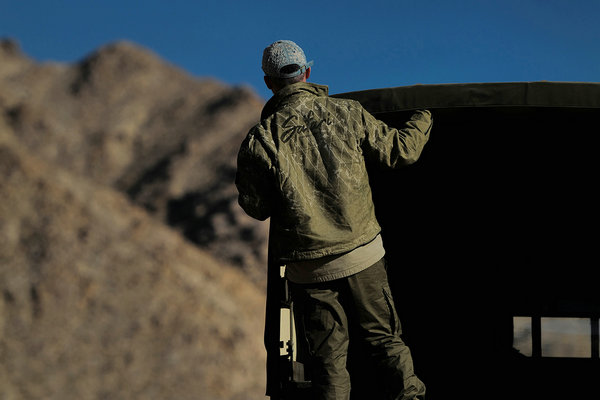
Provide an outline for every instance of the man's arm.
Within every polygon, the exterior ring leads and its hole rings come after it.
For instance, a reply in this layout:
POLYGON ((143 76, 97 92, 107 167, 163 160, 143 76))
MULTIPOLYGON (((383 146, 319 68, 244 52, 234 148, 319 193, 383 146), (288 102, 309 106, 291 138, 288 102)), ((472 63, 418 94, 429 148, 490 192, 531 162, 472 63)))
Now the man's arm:
POLYGON ((249 216, 262 221, 271 216, 271 200, 270 195, 272 191, 270 180, 270 162, 264 149, 260 143, 251 132, 243 142, 238 153, 235 183, 238 190, 238 201, 240 205, 249 216))
POLYGON ((429 139, 429 135, 433 122, 431 114, 428 110, 417 111, 413 113, 409 120, 399 129, 393 128, 381 121, 377 119, 365 110, 363 112, 363 121, 366 135, 362 144, 366 158, 376 162, 381 165, 391 168, 397 168, 405 165, 409 165, 417 161, 425 145, 429 139))

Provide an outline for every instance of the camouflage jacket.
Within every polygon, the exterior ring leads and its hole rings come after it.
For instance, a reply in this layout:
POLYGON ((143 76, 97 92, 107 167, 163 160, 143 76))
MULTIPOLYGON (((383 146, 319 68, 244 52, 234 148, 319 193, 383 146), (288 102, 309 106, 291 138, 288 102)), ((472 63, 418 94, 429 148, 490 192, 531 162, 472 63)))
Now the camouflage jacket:
POLYGON ((344 253, 370 241, 381 231, 376 219, 365 161, 372 162, 394 169, 417 161, 428 139, 432 123, 430 111, 416 111, 401 129, 395 129, 376 119, 354 100, 328 97, 328 86, 301 82, 286 87, 276 93, 265 105, 260 122, 250 130, 238 153, 236 183, 239 194, 238 202, 248 215, 259 220, 271 217, 270 232, 270 248, 277 260, 303 260, 344 253))

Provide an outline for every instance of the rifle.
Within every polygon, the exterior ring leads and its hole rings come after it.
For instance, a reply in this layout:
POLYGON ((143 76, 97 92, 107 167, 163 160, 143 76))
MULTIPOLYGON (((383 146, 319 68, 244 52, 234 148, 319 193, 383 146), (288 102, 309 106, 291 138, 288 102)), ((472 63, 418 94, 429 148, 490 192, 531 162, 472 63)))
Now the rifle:
POLYGON ((306 379, 306 373, 303 362, 298 361, 298 355, 305 351, 295 338, 302 334, 297 328, 294 320, 293 303, 290 294, 287 280, 285 276, 285 266, 281 266, 274 258, 271 246, 271 234, 269 237, 266 309, 264 340, 267 356, 267 386, 266 395, 273 400, 291 400, 307 398, 307 394, 311 387, 311 381, 306 379))

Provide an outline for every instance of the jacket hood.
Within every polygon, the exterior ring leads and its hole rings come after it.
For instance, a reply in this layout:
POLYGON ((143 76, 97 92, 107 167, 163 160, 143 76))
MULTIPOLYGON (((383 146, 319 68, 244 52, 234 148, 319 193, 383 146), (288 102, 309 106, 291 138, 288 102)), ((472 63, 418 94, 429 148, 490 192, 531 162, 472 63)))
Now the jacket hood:
POLYGON ((291 100, 291 98, 299 94, 311 94, 317 96, 328 96, 328 87, 329 86, 306 82, 297 82, 281 89, 271 97, 264 107, 261 114, 261 119, 264 119, 291 100))

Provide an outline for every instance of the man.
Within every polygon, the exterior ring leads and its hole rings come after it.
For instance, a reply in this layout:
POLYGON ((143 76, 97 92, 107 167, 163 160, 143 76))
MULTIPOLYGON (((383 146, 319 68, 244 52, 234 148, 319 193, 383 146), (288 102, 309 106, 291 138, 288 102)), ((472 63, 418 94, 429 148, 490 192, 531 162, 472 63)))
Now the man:
POLYGON ((328 97, 328 87, 307 82, 313 62, 307 62, 303 50, 293 41, 281 40, 269 45, 263 52, 262 66, 265 84, 274 94, 264 107, 260 122, 250 130, 239 151, 236 183, 239 193, 239 203, 248 215, 260 220, 271 217, 270 248, 281 265, 286 265, 286 277, 290 283, 296 316, 304 328, 311 361, 311 377, 315 399, 349 399, 350 379, 346 366, 350 327, 355 325, 388 386, 387 391, 390 399, 415 399, 424 397, 425 387, 414 373, 410 351, 400 337, 400 326, 387 279, 381 230, 375 215, 366 167, 370 163, 395 168, 415 163, 428 139, 432 123, 430 111, 416 111, 401 129, 395 129, 374 118, 356 101, 328 97))

